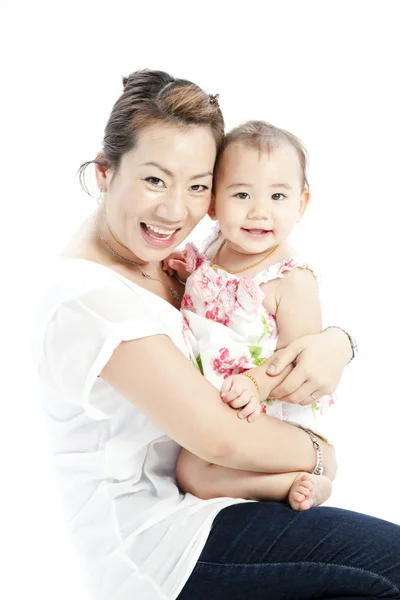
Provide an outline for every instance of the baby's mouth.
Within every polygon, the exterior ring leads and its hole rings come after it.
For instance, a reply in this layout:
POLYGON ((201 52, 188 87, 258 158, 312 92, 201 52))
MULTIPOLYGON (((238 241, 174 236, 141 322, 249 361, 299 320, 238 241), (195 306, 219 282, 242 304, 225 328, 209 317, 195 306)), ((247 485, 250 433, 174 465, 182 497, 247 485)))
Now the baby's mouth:
POLYGON ((244 231, 252 235, 256 236, 260 236, 265 235, 272 232, 271 230, 259 229, 253 228, 255 229, 242 228, 244 231))

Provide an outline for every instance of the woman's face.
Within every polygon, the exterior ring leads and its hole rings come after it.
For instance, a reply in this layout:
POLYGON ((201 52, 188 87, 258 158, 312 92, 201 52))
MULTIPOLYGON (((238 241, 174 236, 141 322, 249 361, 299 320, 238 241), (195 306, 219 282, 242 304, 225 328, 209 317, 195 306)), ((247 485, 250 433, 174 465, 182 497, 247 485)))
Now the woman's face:
POLYGON ((160 261, 170 254, 173 249, 182 242, 207 212, 211 198, 212 178, 216 152, 216 142, 210 129, 202 126, 183 127, 155 124, 145 130, 139 135, 136 147, 122 157, 119 169, 115 172, 110 169, 103 171, 97 166, 96 171, 98 184, 105 192, 104 200, 107 223, 116 239, 132 253, 132 259, 142 262, 160 261))

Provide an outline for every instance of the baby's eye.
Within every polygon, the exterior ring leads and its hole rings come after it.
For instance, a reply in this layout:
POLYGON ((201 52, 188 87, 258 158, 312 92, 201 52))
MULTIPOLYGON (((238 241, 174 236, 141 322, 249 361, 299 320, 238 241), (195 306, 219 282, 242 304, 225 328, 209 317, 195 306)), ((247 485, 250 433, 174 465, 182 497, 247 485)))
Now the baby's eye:
POLYGON ((245 192, 242 192, 235 194, 235 197, 239 197, 237 198, 241 199, 245 200, 250 198, 249 194, 245 192))
POLYGON ((272 197, 273 200, 277 200, 277 201, 285 199, 286 197, 285 195, 280 193, 275 193, 277 194, 273 194, 272 197))

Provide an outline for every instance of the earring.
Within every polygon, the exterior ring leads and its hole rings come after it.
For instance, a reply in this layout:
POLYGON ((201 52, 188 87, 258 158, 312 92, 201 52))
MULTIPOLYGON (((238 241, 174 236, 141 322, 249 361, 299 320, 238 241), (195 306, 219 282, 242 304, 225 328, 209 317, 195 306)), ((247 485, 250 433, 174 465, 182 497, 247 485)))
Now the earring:
POLYGON ((103 203, 104 197, 104 192, 102 188, 100 188, 99 191, 99 195, 97 199, 97 204, 100 205, 103 203))

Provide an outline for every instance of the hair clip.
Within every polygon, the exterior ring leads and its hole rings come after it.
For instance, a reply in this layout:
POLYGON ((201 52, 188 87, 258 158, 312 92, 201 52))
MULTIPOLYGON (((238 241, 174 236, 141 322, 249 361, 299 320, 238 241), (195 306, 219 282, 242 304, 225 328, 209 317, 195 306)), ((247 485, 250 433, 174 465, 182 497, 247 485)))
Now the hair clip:
POLYGON ((219 94, 214 95, 210 94, 209 93, 210 103, 213 104, 219 105, 218 98, 219 100, 219 94))

